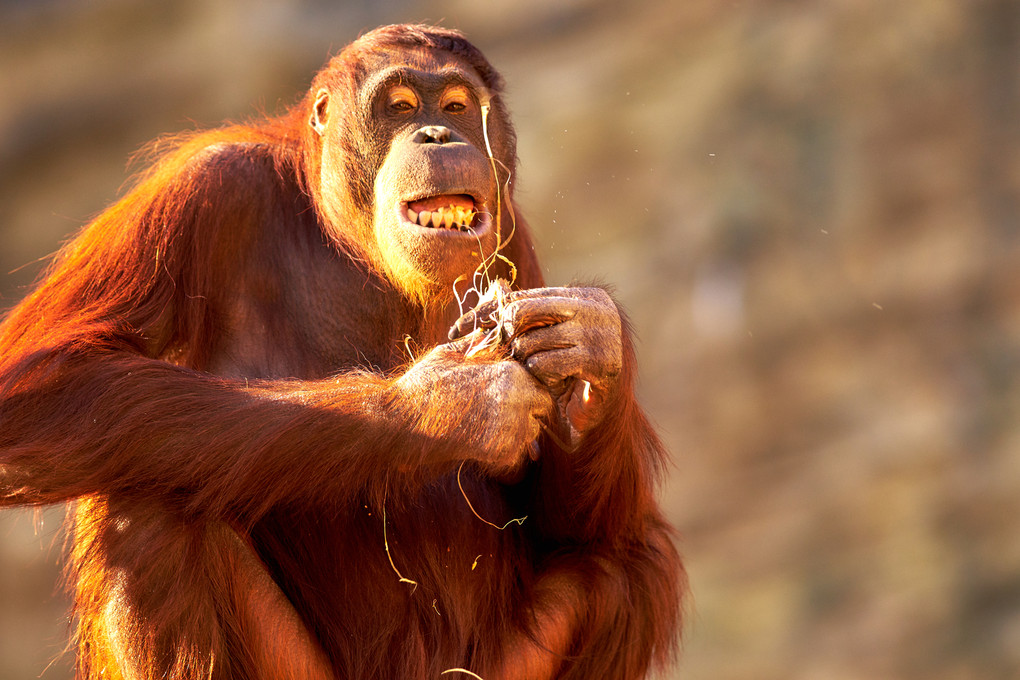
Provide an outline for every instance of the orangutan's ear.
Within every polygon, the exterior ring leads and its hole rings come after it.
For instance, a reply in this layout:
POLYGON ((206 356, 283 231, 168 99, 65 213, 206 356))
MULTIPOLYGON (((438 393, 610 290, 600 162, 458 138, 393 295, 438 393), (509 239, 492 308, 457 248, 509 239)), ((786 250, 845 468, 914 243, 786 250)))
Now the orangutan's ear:
POLYGON ((330 96, 329 91, 324 88, 318 91, 315 100, 312 112, 309 118, 309 124, 315 131, 318 135, 322 136, 325 131, 328 118, 328 107, 330 96))

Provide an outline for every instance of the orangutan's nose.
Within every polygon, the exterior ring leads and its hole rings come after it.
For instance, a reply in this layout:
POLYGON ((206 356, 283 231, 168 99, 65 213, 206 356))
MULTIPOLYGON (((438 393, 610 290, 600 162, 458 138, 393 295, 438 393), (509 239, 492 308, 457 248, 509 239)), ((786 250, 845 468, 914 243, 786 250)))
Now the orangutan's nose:
POLYGON ((420 144, 437 144, 441 145, 449 142, 451 138, 451 131, 447 128, 443 126, 428 126, 420 129, 416 132, 413 138, 414 142, 420 144))

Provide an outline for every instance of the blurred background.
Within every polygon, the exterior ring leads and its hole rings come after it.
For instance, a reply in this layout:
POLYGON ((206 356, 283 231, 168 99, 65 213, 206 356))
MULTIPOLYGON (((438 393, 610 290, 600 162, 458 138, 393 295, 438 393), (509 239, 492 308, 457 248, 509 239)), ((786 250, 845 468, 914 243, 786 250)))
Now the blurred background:
MULTIPOLYGON (((0 0, 0 307, 12 306, 41 269, 41 259, 124 190, 130 154, 161 133, 273 113, 296 101, 328 54, 379 23, 425 20, 464 30, 505 75, 520 142, 519 199, 533 227, 551 284, 596 277, 614 284, 638 331, 641 397, 675 457, 661 499, 680 531, 693 591, 682 663, 667 678, 715 680, 854 679, 982 680, 1020 677, 1020 7, 1016 0, 857 0, 795 1, 643 0, 263 1, 0 0)), ((63 509, 0 512, 0 679, 69 678, 67 603, 58 586, 63 509)))

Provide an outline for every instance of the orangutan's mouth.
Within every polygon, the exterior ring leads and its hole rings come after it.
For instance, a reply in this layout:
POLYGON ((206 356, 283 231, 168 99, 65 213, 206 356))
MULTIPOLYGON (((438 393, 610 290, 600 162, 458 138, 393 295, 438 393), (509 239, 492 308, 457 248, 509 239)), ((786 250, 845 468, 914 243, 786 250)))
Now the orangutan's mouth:
POLYGON ((484 205, 477 203, 473 197, 467 194, 447 194, 427 197, 410 201, 403 205, 404 217, 412 224, 433 229, 466 232, 478 232, 487 222, 487 216, 484 212, 484 205))

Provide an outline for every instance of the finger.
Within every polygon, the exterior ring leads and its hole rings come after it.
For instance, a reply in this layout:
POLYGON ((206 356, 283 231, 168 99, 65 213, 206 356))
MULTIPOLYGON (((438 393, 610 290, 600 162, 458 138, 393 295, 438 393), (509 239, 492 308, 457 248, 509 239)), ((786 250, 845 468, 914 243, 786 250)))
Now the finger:
POLYGON ((572 377, 583 377, 581 374, 583 369, 586 353, 576 346, 569 348, 545 351, 531 355, 524 363, 528 371, 540 382, 556 394, 562 392, 565 379, 572 377))
POLYGON ((445 356, 458 356, 463 357, 478 341, 479 343, 485 331, 479 330, 470 332, 456 338, 452 338, 450 342, 436 347, 434 351, 440 353, 445 356))
POLYGON ((513 320, 513 308, 519 305, 526 305, 528 309, 533 309, 532 305, 540 305, 544 302, 555 303, 560 310, 594 302, 613 304, 612 300, 602 288, 566 287, 545 287, 510 291, 505 297, 506 309, 499 315, 499 303, 496 299, 484 302, 460 317, 451 328, 448 335, 451 340, 469 333, 477 328, 491 328, 497 323, 497 319, 500 315, 508 325, 507 330, 508 334, 527 332, 531 329, 560 323, 570 317, 555 313, 544 317, 537 314, 523 320, 523 328, 514 327, 521 324, 513 320))
POLYGON ((452 340, 467 334, 478 328, 488 329, 493 327, 497 324, 496 313, 498 306, 495 301, 489 301, 463 314, 454 324, 449 331, 448 337, 452 340))
POLYGON ((472 331, 475 326, 475 316, 473 311, 464 314, 452 325, 448 332, 448 339, 452 341, 464 336, 472 331))
POLYGON ((535 329, 555 325, 573 318, 576 313, 577 302, 568 298, 558 297, 526 298, 512 302, 505 307, 502 314, 504 328, 509 338, 535 329))
POLYGON ((508 301, 515 301, 530 298, 543 298, 558 297, 595 302, 602 304, 615 304, 608 292, 604 289, 596 286, 590 287, 553 287, 513 290, 507 296, 508 301))
POLYGON ((570 323, 533 329, 529 332, 519 334, 511 341, 511 354, 514 359, 523 362, 533 355, 539 353, 553 350, 566 349, 577 346, 583 339, 583 332, 570 323))
POLYGON ((566 287, 546 287, 542 288, 520 289, 511 291, 508 296, 509 301, 514 301, 531 298, 568 297, 574 297, 573 293, 574 289, 566 287))

